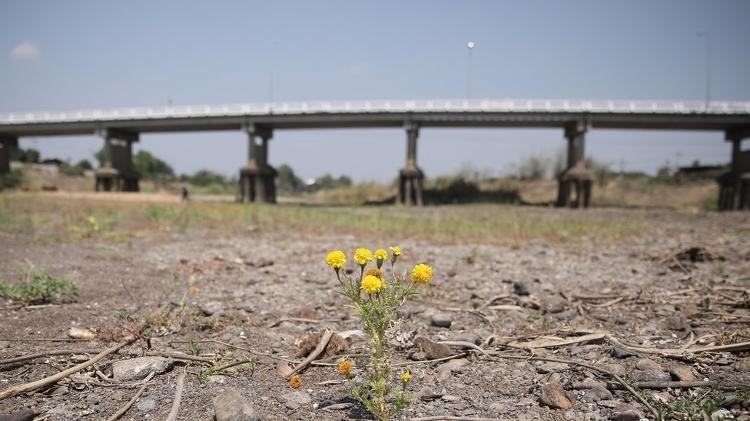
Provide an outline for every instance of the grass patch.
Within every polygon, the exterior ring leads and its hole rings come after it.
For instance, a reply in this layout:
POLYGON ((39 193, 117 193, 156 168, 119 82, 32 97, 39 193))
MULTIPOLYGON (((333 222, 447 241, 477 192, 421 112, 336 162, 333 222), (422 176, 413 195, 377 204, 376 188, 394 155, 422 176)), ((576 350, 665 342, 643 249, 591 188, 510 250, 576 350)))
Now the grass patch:
POLYGON ((78 295, 78 288, 76 284, 69 280, 42 272, 34 272, 27 275, 27 279, 18 284, 6 284, 0 280, 0 296, 21 303, 28 305, 34 305, 56 303, 75 302, 78 295))
POLYGON ((0 233, 13 234, 36 241, 83 241, 90 239, 121 241, 140 236, 179 235, 189 233, 213 236, 232 236, 259 233, 288 232, 298 236, 332 233, 369 237, 414 239, 447 243, 470 241, 487 244, 517 244, 532 239, 569 242, 584 241, 609 242, 636 235, 646 228, 646 216, 635 212, 578 211, 490 204, 431 206, 419 209, 394 206, 310 206, 283 204, 275 205, 193 202, 187 204, 173 203, 147 203, 130 200, 104 199, 73 199, 25 194, 15 194, 12 200, 3 200, 5 216, 0 217, 0 233))

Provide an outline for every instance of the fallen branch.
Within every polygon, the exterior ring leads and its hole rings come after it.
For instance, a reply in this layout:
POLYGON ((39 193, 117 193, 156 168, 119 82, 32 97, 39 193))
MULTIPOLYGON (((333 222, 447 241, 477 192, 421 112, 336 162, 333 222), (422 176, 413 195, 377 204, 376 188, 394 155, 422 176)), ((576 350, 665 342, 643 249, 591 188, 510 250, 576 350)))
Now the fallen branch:
POLYGON ((423 364, 428 363, 445 361, 465 357, 467 354, 462 353, 460 354, 456 354, 449 356, 435 359, 415 361, 405 362, 398 362, 393 364, 393 367, 397 367, 406 366, 417 364, 423 364))
POLYGON ((464 421, 498 421, 502 419, 498 418, 493 418, 471 417, 444 416, 430 416, 424 417, 411 418, 411 421, 439 421, 443 420, 448 421, 459 421, 457 420, 464 421))
POLYGON ((606 338, 608 334, 602 333, 593 333, 591 334, 568 338, 542 337, 528 341, 522 342, 516 340, 509 343, 506 345, 512 347, 528 349, 543 348, 556 347, 580 343, 592 342, 606 338))
POLYGON ((41 358, 52 356, 68 355, 75 354, 89 354, 102 352, 99 350, 53 350, 32 354, 19 356, 6 359, 0 360, 0 365, 11 364, 41 358))
POLYGON ((155 373, 151 372, 144 380, 142 385, 140 389, 136 393, 126 404, 119 408, 117 412, 108 418, 107 421, 115 421, 127 412, 137 400, 141 396, 145 390, 148 382, 154 377, 155 373))
POLYGON ((90 359, 82 363, 51 376, 32 382, 12 386, 0 391, 0 401, 12 397, 16 396, 29 391, 55 383, 77 372, 93 365, 109 355, 116 352, 120 349, 131 344, 137 340, 138 336, 129 336, 126 340, 106 349, 90 359))
POLYGON ((452 346, 460 346, 473 349, 478 351, 482 354, 485 355, 489 355, 480 347, 473 343, 466 341, 439 341, 438 344, 442 344, 452 346))
MULTIPOLYGON (((197 343, 213 343, 235 349, 241 350, 252 354, 269 358, 286 362, 291 363, 297 364, 299 362, 294 360, 286 358, 276 356, 271 354, 232 344, 217 340, 211 339, 204 340, 194 341, 192 342, 197 343)), ((176 343, 189 343, 192 341, 183 341, 170 341, 169 344, 176 343)))
POLYGON ((326 329, 323 334, 319 342, 314 350, 290 373, 288 377, 289 377, 303 370, 322 353, 333 335, 333 331, 329 329, 326 329))
POLYGON ((179 411, 184 387, 184 383, 186 375, 186 371, 182 371, 179 375, 177 379, 175 396, 172 405, 171 409, 165 421, 176 421, 177 417, 179 411))
POLYGON ((267 328, 272 328, 277 326, 286 321, 291 321, 307 323, 319 323, 322 321, 315 319, 302 318, 294 317, 283 317, 268 325, 267 328))
MULTIPOLYGON (((658 382, 636 382, 632 383, 632 386, 642 389, 656 389, 654 390, 673 388, 671 389, 694 388, 705 387, 723 390, 724 391, 733 391, 741 388, 745 388, 749 385, 740 383, 730 383, 695 381, 662 381, 658 382)), ((609 388, 616 388, 617 384, 608 385, 609 388)))
POLYGON ((683 356, 687 353, 705 353, 728 352, 738 352, 750 350, 750 342, 742 342, 733 344, 690 348, 663 348, 643 347, 630 345, 626 345, 610 335, 606 335, 606 340, 616 346, 621 347, 627 350, 634 352, 657 354, 664 356, 683 356))

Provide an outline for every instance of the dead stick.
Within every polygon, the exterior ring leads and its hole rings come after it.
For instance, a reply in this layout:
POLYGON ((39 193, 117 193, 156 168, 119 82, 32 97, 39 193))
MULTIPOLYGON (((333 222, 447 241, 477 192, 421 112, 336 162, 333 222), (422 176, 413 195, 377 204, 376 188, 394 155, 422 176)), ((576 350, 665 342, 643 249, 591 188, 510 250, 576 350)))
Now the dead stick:
POLYGON ((584 367, 612 377, 651 411, 657 419, 661 419, 661 413, 651 405, 631 386, 618 375, 610 371, 585 363, 572 360, 553 358, 513 355, 506 355, 497 353, 493 353, 493 355, 501 358, 521 360, 529 360, 555 362, 584 367))
POLYGON ((184 371, 178 375, 176 386, 176 391, 172 406, 167 418, 166 417, 166 421, 176 421, 179 410, 184 387, 184 381, 186 376, 186 372, 184 371))
POLYGON ((496 418, 467 417, 445 416, 439 415, 441 416, 431 416, 423 417, 411 418, 411 421, 455 421, 498 421, 502 419, 496 418))
POLYGON ((698 381, 662 381, 660 382, 635 382, 631 385, 643 389, 663 389, 672 388, 676 389, 681 388, 695 388, 704 387, 717 388, 721 390, 730 391, 745 387, 747 387, 747 384, 737 383, 721 383, 698 381))
POLYGON ((6 359, 0 360, 0 365, 17 363, 44 357, 53 356, 76 354, 89 354, 102 352, 99 350, 53 350, 39 353, 20 356, 6 359))
POLYGON ((137 400, 141 396, 145 390, 147 386, 148 381, 152 379, 155 373, 152 371, 144 381, 141 387, 134 396, 113 415, 106 420, 109 421, 115 421, 127 412, 137 400))
POLYGON ((422 364, 435 362, 439 362, 464 357, 467 355, 463 353, 461 354, 455 354, 450 356, 434 359, 417 361, 405 362, 398 362, 393 364, 394 367, 406 366, 418 364, 422 364))
POLYGON ((288 377, 297 373, 298 373, 304 369, 322 353, 333 335, 333 331, 329 329, 326 329, 319 342, 315 349, 293 370, 288 377))
POLYGON ((52 384, 77 372, 93 365, 109 355, 116 352, 120 349, 136 341, 138 337, 130 336, 126 340, 106 349, 90 359, 82 363, 51 376, 35 381, 23 384, 12 386, 0 391, 0 401, 47 385, 52 384))
POLYGON ((440 341, 437 343, 452 346, 459 346, 479 351, 481 354, 485 355, 489 355, 480 347, 473 343, 466 341, 440 341))

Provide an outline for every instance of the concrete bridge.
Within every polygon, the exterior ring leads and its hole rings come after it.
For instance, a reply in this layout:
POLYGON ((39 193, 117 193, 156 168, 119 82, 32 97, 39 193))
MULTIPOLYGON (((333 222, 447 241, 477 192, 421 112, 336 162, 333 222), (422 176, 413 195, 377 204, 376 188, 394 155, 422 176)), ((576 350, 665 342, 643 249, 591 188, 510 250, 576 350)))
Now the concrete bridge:
POLYGON ((140 133, 196 131, 244 131, 248 137, 248 163, 240 169, 240 199, 244 202, 275 202, 275 171, 268 161, 268 146, 274 130, 297 129, 402 127, 406 133, 406 162, 399 175, 398 203, 421 206, 424 174, 417 163, 417 144, 420 127, 523 127, 560 128, 567 143, 566 169, 559 176, 558 206, 587 206, 591 191, 591 178, 583 164, 586 132, 595 128, 722 131, 732 146, 731 170, 719 178, 721 209, 750 208, 750 151, 742 151, 741 142, 750 137, 750 102, 702 102, 543 100, 439 100, 379 101, 332 101, 268 104, 246 104, 211 106, 180 106, 61 112, 43 112, 0 114, 0 173, 9 171, 9 151, 18 145, 18 139, 27 136, 94 135, 103 138, 105 148, 105 162, 96 172, 96 190, 138 191, 139 176, 132 163, 132 143, 138 141, 140 133))

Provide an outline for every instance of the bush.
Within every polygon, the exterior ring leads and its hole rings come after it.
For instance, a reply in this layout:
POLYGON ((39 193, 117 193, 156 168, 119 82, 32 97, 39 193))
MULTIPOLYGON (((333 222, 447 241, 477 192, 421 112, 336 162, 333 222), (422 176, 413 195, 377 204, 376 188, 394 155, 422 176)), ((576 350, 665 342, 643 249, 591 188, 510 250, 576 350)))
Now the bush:
POLYGON ((0 282, 0 296, 29 305, 68 302, 74 302, 78 294, 78 288, 76 284, 63 278, 53 276, 43 272, 37 272, 30 275, 30 279, 25 283, 10 285, 0 282))
POLYGON ((24 176, 22 170, 11 170, 11 172, 4 174, 0 174, 0 191, 6 189, 13 189, 19 187, 24 181, 24 176))

